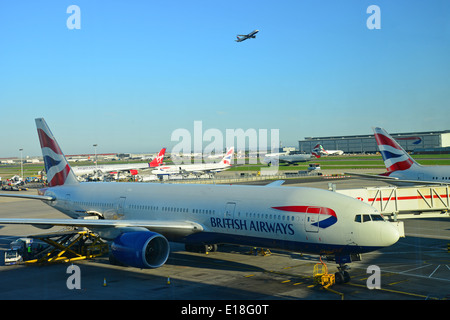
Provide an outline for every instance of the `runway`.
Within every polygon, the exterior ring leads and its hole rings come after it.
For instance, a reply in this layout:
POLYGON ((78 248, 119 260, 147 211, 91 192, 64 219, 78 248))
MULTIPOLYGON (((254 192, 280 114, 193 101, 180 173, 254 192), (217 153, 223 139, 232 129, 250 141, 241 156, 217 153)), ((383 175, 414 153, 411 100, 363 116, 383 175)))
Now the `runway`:
MULTIPOLYGON (((256 256, 249 254, 251 248, 221 245, 218 252, 206 254, 185 252, 183 244, 171 243, 171 252, 168 262, 158 269, 140 269, 110 265, 106 257, 76 262, 81 274, 81 289, 67 289, 68 276, 66 263, 46 266, 3 266, 4 251, 15 237, 50 232, 36 228, 10 225, 0 227, 0 299, 81 299, 216 300, 295 300, 299 299, 318 300, 428 300, 450 299, 450 255, 447 251, 447 245, 450 241, 450 220, 446 218, 434 219, 413 219, 405 220, 406 237, 391 247, 362 255, 362 261, 349 264, 352 281, 346 284, 335 285, 328 291, 314 286, 312 277, 313 267, 318 261, 318 256, 278 251, 273 251, 269 256, 256 256), (367 289, 367 280, 371 275, 367 268, 374 265, 381 269, 380 289, 367 289)), ((35 218, 66 218, 63 214, 39 201, 7 198, 0 198, 0 217, 35 218)), ((335 180, 338 189, 368 185, 366 180, 335 180)), ((327 188, 329 180, 300 185, 327 188)), ((337 269, 334 263, 329 262, 329 271, 334 273, 337 269)), ((297 184, 286 184, 287 188, 297 184)), ((61 229, 57 226, 52 231, 61 229)))

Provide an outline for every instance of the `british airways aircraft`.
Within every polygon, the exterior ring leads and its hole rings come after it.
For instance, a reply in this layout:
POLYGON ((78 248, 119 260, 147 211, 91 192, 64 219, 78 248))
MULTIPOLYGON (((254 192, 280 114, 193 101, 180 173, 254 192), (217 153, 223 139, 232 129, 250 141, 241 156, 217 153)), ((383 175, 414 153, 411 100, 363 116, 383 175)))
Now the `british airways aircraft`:
POLYGON ((367 178, 381 180, 396 185, 407 185, 430 184, 450 184, 450 166, 440 165, 442 166, 423 166, 418 163, 382 128, 376 127, 373 129, 375 138, 386 168, 387 172, 383 173, 380 175, 357 174, 351 173, 349 174, 367 178))
POLYGON ((61 226, 86 227, 106 240, 112 240, 111 251, 113 258, 126 265, 141 268, 156 268, 165 264, 169 255, 169 241, 183 242, 189 247, 215 249, 216 244, 225 243, 324 255, 334 255, 339 267, 336 282, 349 281, 346 263, 351 262, 350 256, 390 246, 399 240, 399 231, 389 222, 384 220, 376 209, 358 200, 330 191, 318 189, 280 186, 280 181, 264 186, 131 183, 79 182, 76 177, 44 119, 38 118, 36 124, 50 187, 39 190, 39 195, 20 195, 0 194, 4 196, 13 196, 40 200, 65 214, 72 219, 22 219, 18 218, 0 219, 0 224, 25 224, 44 227, 61 226))

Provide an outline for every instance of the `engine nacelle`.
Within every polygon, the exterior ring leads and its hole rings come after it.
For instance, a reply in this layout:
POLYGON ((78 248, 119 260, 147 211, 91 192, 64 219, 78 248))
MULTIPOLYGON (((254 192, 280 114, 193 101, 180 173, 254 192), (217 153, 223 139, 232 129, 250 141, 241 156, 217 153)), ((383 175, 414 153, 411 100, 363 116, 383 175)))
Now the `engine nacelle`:
POLYGON ((157 233, 144 231, 138 232, 127 232, 120 235, 115 239, 111 245, 111 251, 115 259, 128 266, 140 268, 157 268, 163 265, 168 259, 170 248, 168 240, 163 236, 157 233))

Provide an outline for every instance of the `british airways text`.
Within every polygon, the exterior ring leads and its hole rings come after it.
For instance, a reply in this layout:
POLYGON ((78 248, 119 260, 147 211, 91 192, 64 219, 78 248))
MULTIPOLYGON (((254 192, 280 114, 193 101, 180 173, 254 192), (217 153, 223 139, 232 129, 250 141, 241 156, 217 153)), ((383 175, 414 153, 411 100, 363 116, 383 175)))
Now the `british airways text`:
POLYGON ((275 222, 255 221, 250 221, 239 219, 220 218, 216 218, 210 217, 211 227, 216 228, 230 229, 248 231, 253 231, 269 233, 280 234, 294 235, 294 230, 292 224, 288 224, 275 222))

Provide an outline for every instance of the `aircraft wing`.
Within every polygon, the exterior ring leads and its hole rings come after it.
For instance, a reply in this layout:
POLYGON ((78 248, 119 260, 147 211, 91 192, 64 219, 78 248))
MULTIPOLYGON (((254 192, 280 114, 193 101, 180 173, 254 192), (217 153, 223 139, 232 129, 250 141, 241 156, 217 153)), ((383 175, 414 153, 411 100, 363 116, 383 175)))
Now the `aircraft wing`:
POLYGON ((450 183, 440 182, 435 181, 413 180, 400 179, 395 177, 384 176, 378 175, 369 174, 357 173, 345 173, 343 174, 359 177, 363 179, 374 180, 383 181, 388 183, 397 184, 406 184, 425 185, 423 184, 430 185, 449 185, 450 183))
POLYGON ((274 181, 266 185, 266 187, 277 187, 282 185, 285 181, 286 180, 278 180, 274 181))
POLYGON ((118 220, 96 219, 25 219, 13 218, 11 219, 0 219, 0 225, 5 224, 14 224, 31 225, 44 227, 61 226, 81 227, 92 228, 109 228, 138 227, 146 228, 152 231, 164 234, 171 234, 175 233, 180 234, 187 235, 203 231, 203 227, 198 223, 187 221, 146 220, 118 220))

